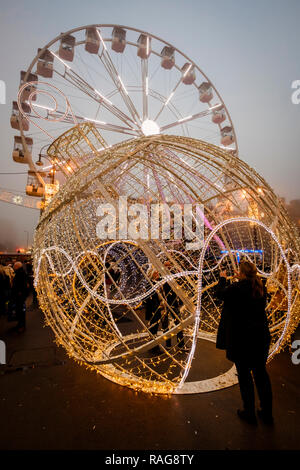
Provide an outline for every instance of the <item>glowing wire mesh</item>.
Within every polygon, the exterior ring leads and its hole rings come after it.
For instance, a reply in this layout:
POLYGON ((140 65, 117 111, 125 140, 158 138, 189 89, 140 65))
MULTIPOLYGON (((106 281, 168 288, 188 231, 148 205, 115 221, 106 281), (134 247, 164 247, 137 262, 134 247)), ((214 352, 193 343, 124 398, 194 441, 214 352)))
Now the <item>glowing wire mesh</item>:
MULTIPOLYGON (((63 345, 70 356, 94 369, 115 382, 140 390, 157 393, 173 393, 186 379, 192 363, 198 329, 213 337, 217 330, 221 306, 214 293, 220 266, 225 267, 231 275, 241 257, 245 257, 255 262, 261 275, 266 281, 268 292, 268 318, 272 335, 271 358, 286 344, 299 321, 299 240, 296 231, 280 201, 262 178, 245 163, 216 146, 192 139, 174 136, 152 136, 129 141, 95 153, 95 144, 81 156, 78 139, 76 152, 86 163, 73 174, 52 200, 42 216, 36 232, 34 257, 36 284, 40 304, 59 344, 63 345), (115 239, 101 240, 97 237, 98 205, 107 202, 117 206, 120 196, 127 197, 128 202, 144 204, 150 217, 152 204, 202 204, 205 209, 196 216, 204 222, 204 238, 209 241, 205 249, 188 250, 184 239, 119 240, 115 239), (149 317, 149 299, 156 291, 160 307, 155 313, 155 298, 152 298, 153 311, 149 317), (185 350, 179 347, 183 339, 185 344, 185 350), (148 315, 144 309, 148 301, 148 315)), ((58 139, 51 150, 57 157, 66 147, 60 150, 58 139)), ((71 148, 68 156, 76 168, 76 156, 71 148)))

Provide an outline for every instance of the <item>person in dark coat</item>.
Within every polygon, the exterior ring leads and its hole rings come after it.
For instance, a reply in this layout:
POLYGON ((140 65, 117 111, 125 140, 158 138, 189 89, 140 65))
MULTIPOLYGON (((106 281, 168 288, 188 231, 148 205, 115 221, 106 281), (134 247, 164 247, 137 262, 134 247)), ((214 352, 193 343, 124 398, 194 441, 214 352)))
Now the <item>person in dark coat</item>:
MULTIPOLYGON (((179 325, 181 316, 180 309, 183 304, 182 300, 176 294, 173 289, 168 282, 165 282, 162 288, 162 292, 164 296, 164 313, 162 319, 162 325, 163 331, 168 330, 169 326, 169 315, 174 319, 174 325, 179 325)), ((186 351, 183 331, 181 329, 177 334, 177 347, 183 351, 186 351)), ((167 269, 171 271, 172 267, 170 261, 165 261, 164 265, 167 269)), ((166 347, 171 349, 171 338, 166 339, 166 347)))
POLYGON ((3 266, 1 264, 0 267, 0 315, 5 315, 6 313, 6 302, 8 299, 9 292, 10 288, 10 283, 9 278, 6 273, 3 266))
MULTIPOLYGON (((149 330, 153 336, 156 336, 158 332, 159 324, 161 320, 162 313, 161 306, 161 300, 157 290, 155 290, 151 295, 146 298, 144 302, 145 310, 145 318, 149 323, 149 330)), ((156 281, 160 278, 158 271, 152 270, 150 274, 150 280, 156 281)), ((152 352, 160 354, 161 352, 159 346, 156 346, 151 349, 152 352)))
POLYGON ((26 322, 26 307, 25 302, 28 292, 28 283, 26 274, 24 270, 21 262, 16 262, 14 265, 15 275, 12 282, 11 296, 16 308, 16 314, 18 322, 17 327, 18 332, 22 332, 25 330, 26 322))
MULTIPOLYGON (((169 313, 173 317, 175 325, 178 325, 180 322, 180 308, 183 304, 180 298, 176 294, 167 282, 163 286, 163 293, 166 300, 166 305, 170 307, 165 313, 162 320, 162 324, 163 330, 167 330, 169 326, 169 313)), ((177 333, 177 345, 180 349, 185 350, 184 336, 182 330, 177 333)), ((166 339, 166 347, 171 349, 171 338, 166 339)))
POLYGON ((241 261, 239 272, 235 274, 239 281, 228 285, 226 271, 221 271, 219 281, 216 292, 219 299, 224 301, 217 336, 216 347, 226 350, 226 357, 235 363, 237 371, 241 395, 244 406, 244 410, 237 410, 239 417, 250 423, 256 424, 254 387, 252 373, 260 400, 261 409, 257 414, 268 424, 273 424, 272 409, 272 393, 270 380, 266 368, 266 363, 271 339, 265 310, 266 306, 266 290, 261 280, 257 275, 256 265, 248 261, 241 261))

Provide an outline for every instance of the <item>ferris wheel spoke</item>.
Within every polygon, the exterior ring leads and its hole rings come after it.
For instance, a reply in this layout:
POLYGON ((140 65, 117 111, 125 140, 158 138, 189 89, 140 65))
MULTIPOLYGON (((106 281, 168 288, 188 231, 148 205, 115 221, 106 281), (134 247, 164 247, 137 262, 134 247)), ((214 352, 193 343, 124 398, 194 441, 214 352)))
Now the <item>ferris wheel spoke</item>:
POLYGON ((121 96, 133 119, 135 124, 140 127, 142 122, 141 118, 132 101, 129 96, 128 92, 123 81, 118 72, 110 55, 108 51, 105 43, 98 29, 97 30, 98 34, 103 46, 103 49, 101 54, 98 53, 98 56, 102 63, 105 68, 112 79, 121 96))
MULTIPOLYGON (((76 115, 75 118, 82 122, 90 122, 94 123, 96 128, 112 131, 129 135, 136 136, 138 135, 136 131, 134 129, 127 127, 120 126, 115 124, 109 123, 91 118, 87 117, 84 117, 80 115, 76 115)), ((70 122, 72 121, 70 117, 66 121, 66 122, 70 122)))
POLYGON ((184 123, 186 123, 211 114, 213 110, 221 109, 222 105, 220 103, 204 111, 191 115, 185 117, 166 125, 161 127, 161 131, 164 131, 168 129, 184 123))
POLYGON ((135 128, 133 120, 129 116, 124 113, 118 108, 107 98, 92 86, 77 73, 68 65, 65 69, 64 75, 55 69, 53 70, 62 78, 98 103, 104 105, 102 106, 114 115, 128 126, 128 125, 133 129, 135 128))
POLYGON ((137 136, 139 134, 134 129, 126 127, 124 127, 109 123, 103 121, 99 121, 94 119, 88 118, 83 118, 84 121, 89 122, 93 122, 95 125, 95 127, 105 130, 112 131, 129 135, 133 136, 137 136))
POLYGON ((127 115, 116 106, 107 98, 103 95, 96 89, 94 88, 83 79, 75 72, 70 73, 70 71, 67 71, 66 74, 70 80, 69 81, 75 85, 79 89, 97 102, 101 104, 109 111, 113 114, 119 119, 123 121, 126 125, 130 125, 134 129, 134 121, 127 115))
POLYGON ((101 60, 104 66, 111 77, 123 101, 132 117, 133 121, 136 126, 140 127, 141 123, 141 118, 129 96, 128 92, 121 77, 120 76, 112 63, 109 59, 103 57, 101 60))
POLYGON ((179 81, 176 84, 167 98, 164 102, 162 106, 156 116, 154 120, 155 121, 157 121, 158 118, 162 112, 171 100, 173 97, 177 89, 182 82, 182 76, 179 81))
MULTIPOLYGON (((91 118, 87 117, 84 117, 80 115, 74 114, 74 117, 80 122, 93 122, 96 128, 120 133, 132 136, 136 136, 139 134, 134 129, 127 127, 120 126, 115 124, 109 123, 91 118)), ((65 114, 61 111, 56 111, 56 113, 51 113, 51 118, 59 120, 63 124, 72 124, 74 123, 72 118, 69 114, 62 119, 60 118, 65 114)), ((48 117, 50 116, 49 112, 52 109, 42 106, 37 106, 42 107, 47 110, 48 117)), ((31 114, 30 117, 37 119, 37 116, 31 114)))
POLYGON ((149 87, 148 66, 148 59, 141 59, 142 80, 143 100, 143 122, 148 119, 148 99, 149 87))

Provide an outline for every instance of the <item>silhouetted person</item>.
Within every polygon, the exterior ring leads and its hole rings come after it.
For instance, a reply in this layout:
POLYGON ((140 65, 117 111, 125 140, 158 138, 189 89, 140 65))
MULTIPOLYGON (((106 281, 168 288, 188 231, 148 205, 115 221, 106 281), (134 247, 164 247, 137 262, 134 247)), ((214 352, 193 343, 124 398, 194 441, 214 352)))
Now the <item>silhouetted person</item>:
MULTIPOLYGON (((165 308, 164 314, 162 318, 162 327, 164 331, 169 329, 169 314, 174 320, 175 325, 179 325, 181 316, 180 309, 183 304, 182 300, 176 294, 170 285, 166 281, 162 287, 162 291, 164 296, 164 302, 165 308)), ((177 334, 177 345, 180 349, 185 350, 185 345, 183 332, 181 329, 177 334)), ((171 338, 166 339, 166 347, 171 349, 171 338)), ((164 266, 168 269, 172 268, 170 261, 165 261, 164 266)))
POLYGON ((15 273, 14 272, 12 265, 9 263, 7 263, 6 266, 3 267, 4 270, 9 279, 10 283, 10 287, 12 285, 12 281, 15 273))
POLYGON ((6 302, 8 299, 9 292, 10 288, 10 283, 9 278, 6 273, 4 268, 1 264, 0 267, 0 315, 5 315, 6 313, 6 302))
MULTIPOLYGON (((162 313, 161 308, 161 301, 157 289, 152 294, 146 298, 144 302, 145 308, 145 319, 150 323, 149 330, 153 336, 156 336, 158 332, 159 323, 161 320, 162 313)), ((153 270, 150 275, 150 280, 156 281, 160 278, 158 271, 153 270)), ((158 345, 151 349, 151 351, 159 354, 161 352, 158 345)))
POLYGON ((26 322, 26 307, 25 302, 28 292, 27 276, 24 270, 21 262, 15 262, 14 267, 15 275, 12 282, 12 287, 11 292, 12 300, 15 305, 17 320, 18 321, 17 328, 18 332, 22 332, 25 330, 26 322))
MULTIPOLYGON (((175 325, 178 325, 180 322, 180 308, 183 304, 180 298, 176 294, 166 281, 162 288, 166 301, 166 311, 163 317, 162 322, 162 326, 164 330, 167 330, 169 326, 169 314, 173 317, 175 325)), ((177 346, 181 349, 185 349, 184 337, 182 329, 177 334, 177 346)), ((166 347, 171 349, 171 338, 166 339, 166 347)))
POLYGON ((23 269, 24 269, 27 276, 27 282, 29 286, 29 290, 32 294, 32 303, 36 303, 36 292, 34 286, 34 278, 33 267, 31 262, 26 262, 24 266, 23 264, 23 269))
POLYGON ((268 424, 273 424, 272 409, 272 393, 270 380, 266 368, 266 363, 271 339, 265 310, 266 304, 266 289, 257 274, 256 266, 248 261, 241 261, 239 272, 235 274, 239 281, 227 286, 226 271, 221 271, 220 278, 217 288, 217 296, 224 301, 217 337, 216 348, 225 349, 227 358, 235 363, 237 371, 241 395, 244 406, 244 410, 237 410, 239 417, 247 422, 256 424, 254 387, 252 373, 260 400, 261 409, 257 414, 268 424))

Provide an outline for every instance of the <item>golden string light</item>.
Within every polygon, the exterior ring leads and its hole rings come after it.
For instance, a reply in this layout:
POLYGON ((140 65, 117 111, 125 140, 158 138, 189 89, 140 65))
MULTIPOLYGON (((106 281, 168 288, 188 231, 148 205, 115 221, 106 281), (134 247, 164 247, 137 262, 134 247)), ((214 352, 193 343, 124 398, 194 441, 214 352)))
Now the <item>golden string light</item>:
MULTIPOLYGON (((108 148, 92 123, 84 123, 73 128, 54 142, 47 152, 51 158, 69 162, 69 166, 74 169, 66 182, 45 208, 36 231, 34 253, 35 281, 40 304, 59 344, 63 346, 71 357, 117 383, 147 392, 168 394, 176 392, 188 378, 199 332, 214 339, 218 326, 221 306, 215 295, 219 269, 223 265, 231 274, 243 256, 256 263, 260 274, 265 280, 268 292, 267 312, 272 338, 270 359, 286 345, 299 322, 299 264, 300 242, 296 230, 280 200, 265 181, 243 161, 215 145, 185 137, 159 135, 137 138, 108 148), (194 249, 187 249, 187 235, 183 230, 181 239, 175 233, 173 212, 169 219, 171 229, 168 238, 162 230, 157 237, 151 237, 151 215, 155 204, 167 211, 175 204, 180 208, 188 204, 197 207, 192 225, 201 220, 207 247, 195 245, 194 249), (125 218, 118 212, 115 231, 107 231, 108 240, 101 240, 97 228, 100 220, 99 205, 109 204, 117 211, 125 197, 129 208, 135 204, 145 211, 149 224, 147 228, 148 238, 115 237, 133 224, 133 213, 127 212, 125 218), (183 337, 186 349, 180 348, 178 343, 183 337), (160 310, 155 313, 156 302, 160 310)), ((194 235, 194 241, 200 241, 200 235, 194 235)), ((164 220, 163 210, 157 220, 164 220)))

